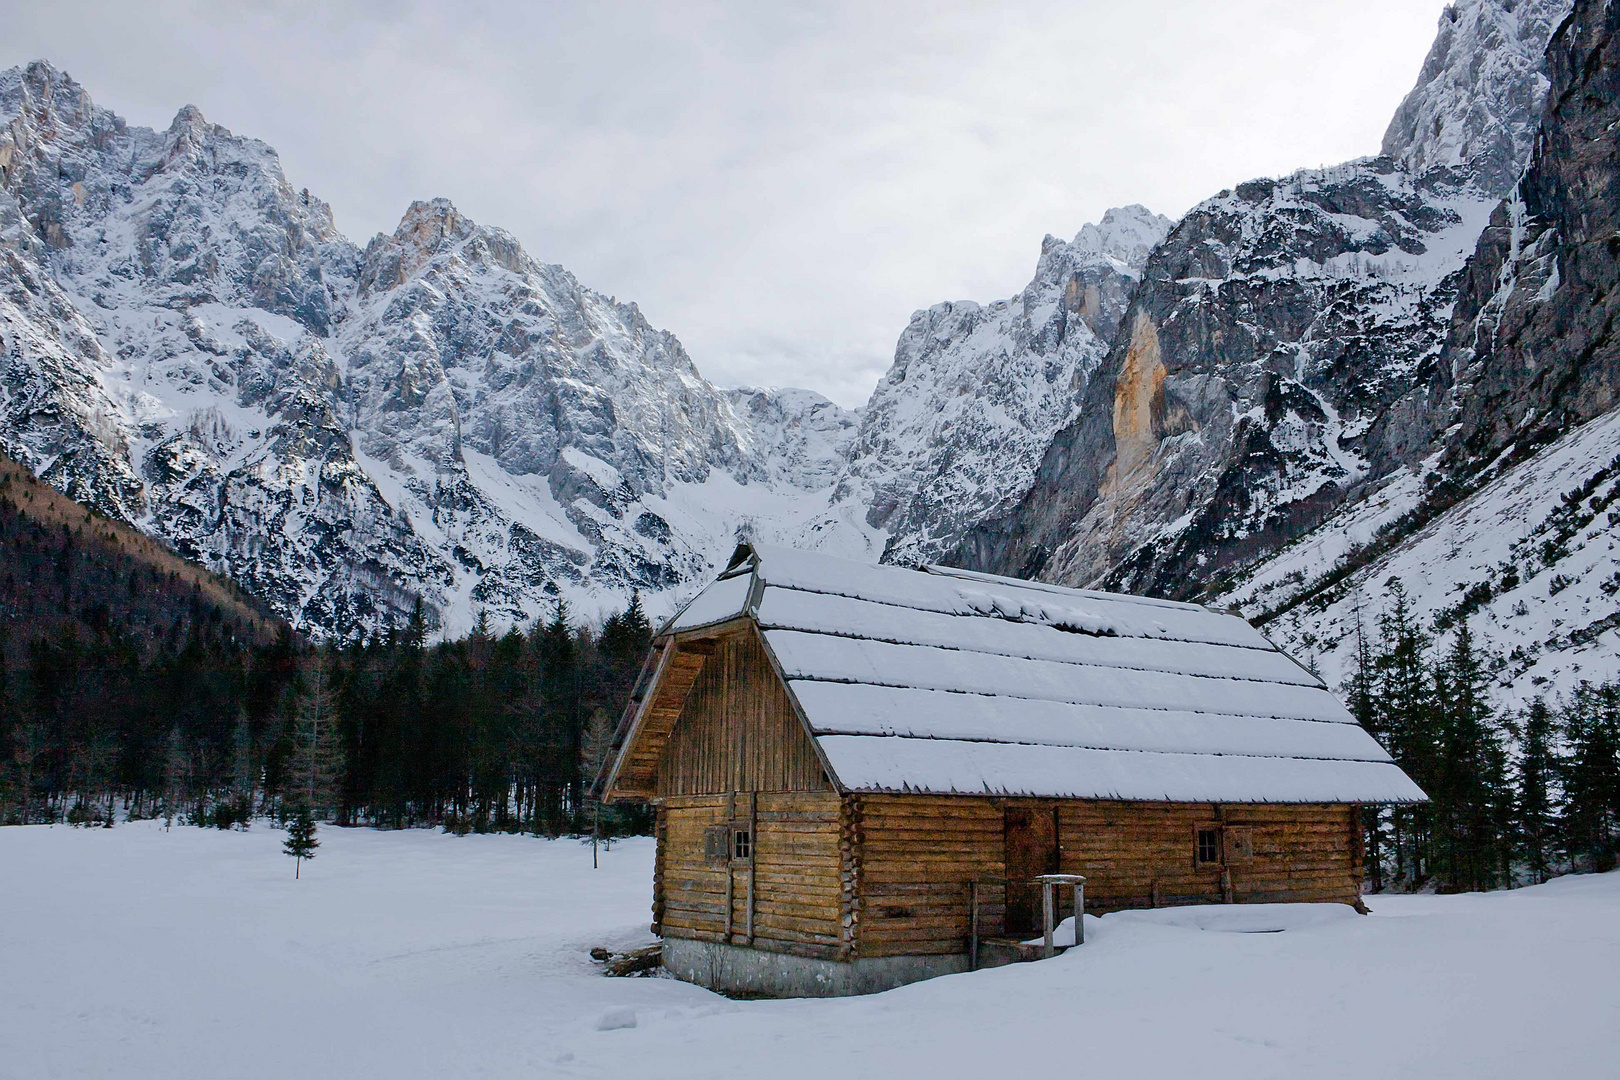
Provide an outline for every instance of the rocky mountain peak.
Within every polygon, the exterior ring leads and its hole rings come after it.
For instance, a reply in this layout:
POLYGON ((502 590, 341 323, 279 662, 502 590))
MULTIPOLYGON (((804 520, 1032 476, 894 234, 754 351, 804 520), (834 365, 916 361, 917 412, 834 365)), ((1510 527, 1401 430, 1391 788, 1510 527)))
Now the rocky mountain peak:
POLYGON ((1540 121, 1540 109, 1547 87, 1543 56, 1553 31, 1571 10, 1573 0, 1458 0, 1442 11, 1436 37, 1415 85, 1399 107, 1384 136, 1382 152, 1420 173, 1432 167, 1468 167, 1485 190, 1499 198, 1512 186, 1527 159, 1540 121))
POLYGON ((1138 203, 1123 207, 1107 209, 1100 222, 1085 224, 1072 240, 1073 247, 1080 251, 1093 252, 1116 260, 1126 268, 1139 271, 1146 261, 1150 252, 1161 242, 1174 224, 1169 218, 1151 211, 1138 203))
POLYGON ((886 558, 907 563, 929 562, 949 552, 967 527, 1005 509, 1026 490, 1051 436, 1072 418, 1081 394, 1125 310, 1143 259, 1172 223, 1136 205, 1112 210, 1068 242, 1049 236, 1043 243, 1032 280, 1018 296, 987 304, 965 301, 943 303, 915 313, 898 341, 893 365, 878 385, 864 413, 839 490, 844 498, 865 501, 868 524, 889 534, 886 558))
POLYGON ((425 201, 412 201, 392 236, 397 242, 422 254, 424 259, 438 252, 444 245, 458 242, 470 236, 475 228, 474 223, 462 216, 450 200, 441 196, 425 201))

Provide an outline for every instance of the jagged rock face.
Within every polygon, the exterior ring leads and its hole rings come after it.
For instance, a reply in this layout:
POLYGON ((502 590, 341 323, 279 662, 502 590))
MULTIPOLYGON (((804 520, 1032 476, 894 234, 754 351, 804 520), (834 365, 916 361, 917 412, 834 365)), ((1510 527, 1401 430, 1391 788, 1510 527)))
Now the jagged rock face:
POLYGON ((792 388, 772 389, 742 387, 725 391, 732 408, 744 422, 741 428, 751 436, 753 453, 772 467, 771 481, 807 491, 821 491, 833 484, 856 436, 863 409, 845 410, 813 391, 792 388))
POLYGON ((1461 267, 1489 210, 1490 200, 1448 169, 1415 178, 1387 158, 1244 184, 1193 209, 1156 249, 1108 358, 1088 387, 1075 422, 1059 434, 1040 468, 1033 492, 1009 519, 970 535, 968 562, 1070 582, 1103 583, 1132 590, 1185 595, 1201 583, 1300 534, 1368 478, 1385 474, 1429 441, 1433 400, 1444 392, 1434 364, 1461 267))
POLYGON ((1620 121, 1620 10, 1612 3, 1579 2, 1547 50, 1551 88, 1536 152, 1522 180, 1497 210, 1481 238, 1455 312, 1447 355, 1461 389, 1453 467, 1472 472, 1510 449, 1519 455, 1620 404, 1620 344, 1613 329, 1620 307, 1620 166, 1616 159, 1616 132, 1620 121))
POLYGON ((1075 420, 1055 437, 1025 498, 1010 513, 970 531, 954 557, 967 565, 1059 581, 1178 596, 1205 593, 1315 527, 1349 498, 1382 485, 1398 468, 1431 455, 1457 410, 1451 367, 1439 360, 1466 262, 1494 207, 1501 170, 1517 175, 1516 154, 1531 144, 1543 82, 1518 61, 1539 26, 1549 26, 1561 4, 1462 4, 1442 20, 1442 35, 1391 131, 1402 160, 1384 157, 1237 186, 1191 211, 1149 259, 1123 326, 1087 389, 1075 420), (1403 140, 1403 116, 1422 117, 1424 129, 1403 140), (1464 74, 1484 82, 1466 94, 1464 74), (1471 93, 1490 108, 1474 110, 1471 93), (1472 157, 1450 165, 1465 147, 1472 157))
POLYGON ((637 309, 587 290, 562 268, 535 263, 508 234, 475 225, 442 200, 413 204, 392 236, 377 236, 362 252, 337 232, 326 204, 287 183, 273 149, 209 123, 188 106, 165 133, 126 126, 63 73, 41 62, 0 74, 0 358, 0 445, 64 491, 134 524, 239 581, 297 624, 316 633, 352 635, 400 622, 418 597, 450 631, 469 624, 480 607, 500 619, 533 618, 559 594, 598 608, 633 589, 669 590, 706 575, 729 551, 742 518, 768 538, 796 540, 795 529, 820 525, 825 543, 864 545, 866 529, 812 494, 830 485, 855 418, 813 394, 764 391, 732 396, 703 381, 675 337, 650 326, 637 309))
POLYGON ((1147 254, 1168 230, 1172 222, 1137 205, 1108 211, 1100 223, 1086 225, 1071 242, 1046 236, 1033 280, 1018 297, 986 305, 970 302, 943 303, 913 315, 897 346, 894 364, 873 393, 839 485, 839 496, 868 504, 868 524, 889 534, 885 560, 913 564, 934 560, 953 549, 965 530, 987 517, 1002 514, 1027 489, 1051 435, 1069 421, 1122 316, 1147 254))
POLYGON ((1382 151, 1418 174, 1436 166, 1467 168, 1481 189, 1501 196, 1514 184, 1530 153, 1548 83, 1542 56, 1553 31, 1570 10, 1572 0, 1460 0, 1442 11, 1437 34, 1415 87, 1399 107, 1384 136, 1382 151))

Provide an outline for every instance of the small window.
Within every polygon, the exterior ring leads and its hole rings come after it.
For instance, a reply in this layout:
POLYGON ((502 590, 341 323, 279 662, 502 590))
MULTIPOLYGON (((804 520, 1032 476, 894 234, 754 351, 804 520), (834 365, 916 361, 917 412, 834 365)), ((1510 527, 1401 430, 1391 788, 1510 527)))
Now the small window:
POLYGON ((1215 864, 1220 862, 1220 837, 1219 830, 1214 828, 1199 828, 1196 834, 1196 842, 1195 859, 1198 864, 1215 864))
POLYGON ((709 863, 723 866, 729 857, 730 831, 728 826, 722 824, 708 827, 704 833, 704 857, 709 863))
POLYGON ((733 857, 737 859, 751 859, 751 835, 748 829, 738 829, 733 832, 733 857))

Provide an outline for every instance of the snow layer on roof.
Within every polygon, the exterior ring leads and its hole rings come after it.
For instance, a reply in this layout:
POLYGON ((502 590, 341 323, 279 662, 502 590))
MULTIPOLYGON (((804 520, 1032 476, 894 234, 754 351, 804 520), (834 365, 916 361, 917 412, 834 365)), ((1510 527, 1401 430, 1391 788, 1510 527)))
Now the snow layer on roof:
POLYGON ((1192 605, 1152 599, 1069 589, 938 568, 923 572, 893 566, 871 565, 808 552, 756 545, 757 572, 769 586, 853 597, 884 604, 965 616, 989 616, 1006 620, 1069 626, 1084 633, 1206 642, 1269 649, 1272 645, 1244 620, 1192 605))
POLYGON ((939 567, 918 571, 766 546, 741 547, 731 576, 712 583, 664 631, 691 630, 751 613, 840 785, 846 789, 1148 800, 1243 802, 1407 802, 1425 797, 1330 691, 1242 619, 1188 604, 1071 589, 939 567))
POLYGON ((1147 753, 1059 746, 831 735, 818 739, 830 765, 849 791, 904 791, 1189 802, 1362 802, 1395 803, 1425 800, 1423 792, 1394 764, 1381 762, 1182 753, 1147 753))
POLYGON ((786 677, 964 692, 1015 699, 1029 699, 1145 709, 1167 709, 1349 723, 1355 722, 1340 701, 1324 688, 1258 681, 1191 676, 1178 673, 1078 665, 976 652, 907 645, 785 630, 768 630, 765 636, 786 677))
POLYGON ((670 633, 693 629, 738 617, 744 613, 753 579, 752 575, 745 574, 714 581, 689 602, 665 627, 661 633, 670 633))
POLYGON ((1388 762, 1387 752, 1360 725, 1173 710, 1149 710, 1028 700, 1011 703, 1002 698, 931 690, 793 680, 789 683, 815 734, 873 735, 1162 752, 1349 759, 1388 762))
POLYGON ((1062 630, 1052 625, 945 614, 833 595, 770 587, 766 591, 758 612, 760 626, 948 648, 1069 663, 1232 678, 1264 680, 1310 686, 1318 685, 1316 678, 1275 649, 1214 645, 1201 642, 1095 635, 1062 630))

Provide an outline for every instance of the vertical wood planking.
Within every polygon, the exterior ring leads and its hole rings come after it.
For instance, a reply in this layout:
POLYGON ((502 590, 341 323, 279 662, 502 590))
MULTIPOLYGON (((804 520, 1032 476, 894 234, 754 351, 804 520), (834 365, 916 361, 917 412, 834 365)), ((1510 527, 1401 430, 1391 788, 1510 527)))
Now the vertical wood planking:
POLYGON ((786 691, 752 633, 733 633, 719 640, 696 681, 664 749, 656 774, 656 793, 663 796, 741 791, 794 791, 831 790, 817 752, 796 713, 786 691))

